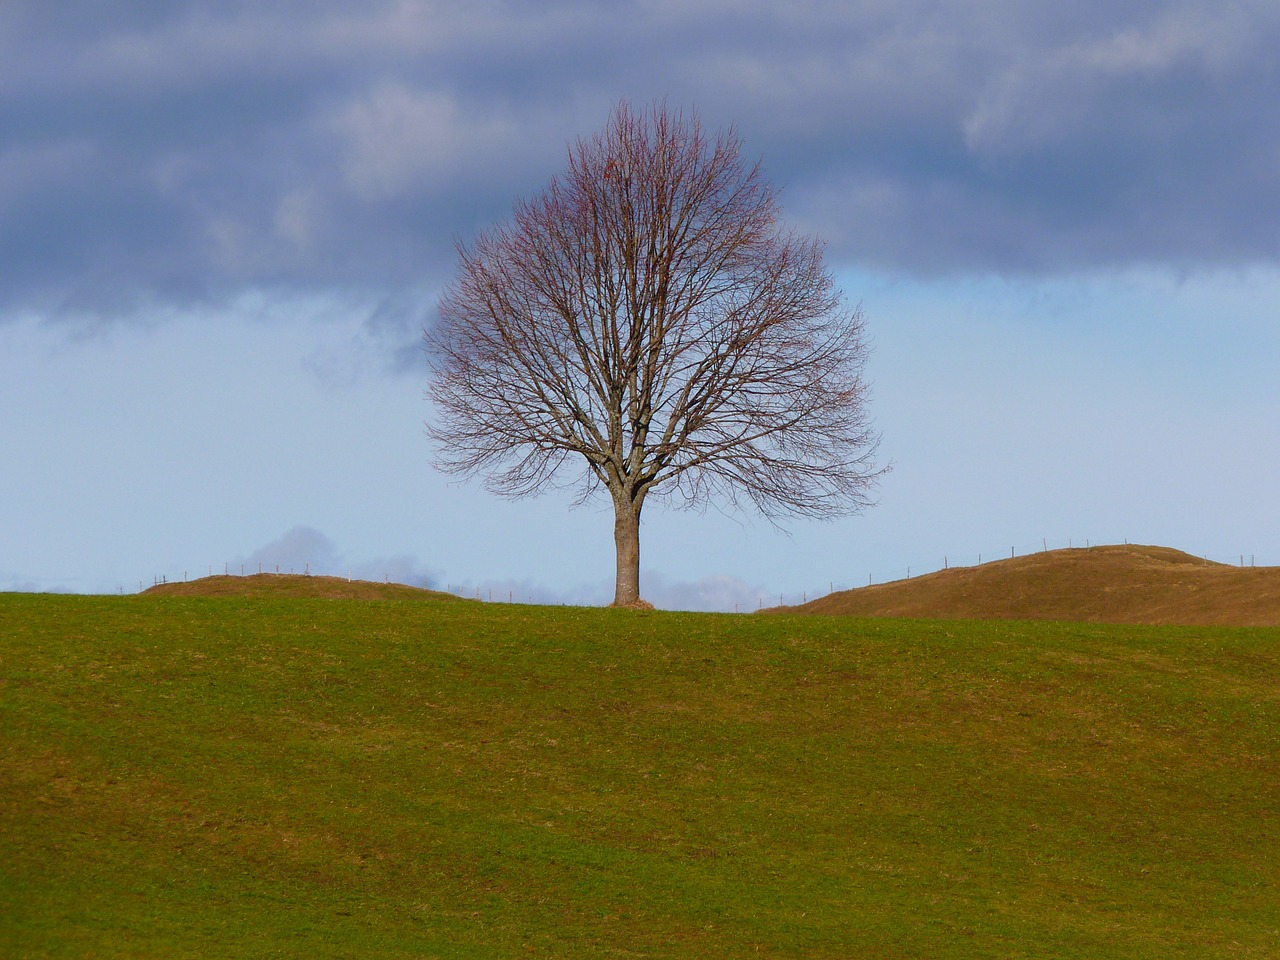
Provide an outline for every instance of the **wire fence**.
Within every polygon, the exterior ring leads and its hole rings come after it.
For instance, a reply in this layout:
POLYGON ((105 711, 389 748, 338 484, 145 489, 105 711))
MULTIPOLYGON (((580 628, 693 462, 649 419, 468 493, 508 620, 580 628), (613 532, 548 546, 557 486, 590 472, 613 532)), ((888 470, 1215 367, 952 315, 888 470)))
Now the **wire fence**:
MULTIPOLYGON (((883 567, 876 571, 869 571, 864 579, 832 580, 812 588, 758 596, 755 609, 777 606, 801 605, 831 594, 861 588, 878 586, 957 568, 970 568, 1060 549, 1088 549, 1092 547, 1132 545, 1128 538, 1120 542, 1069 538, 1064 541, 1043 537, 1036 541, 1024 541, 1005 548, 996 548, 980 552, 946 553, 931 562, 909 564, 897 567, 883 567)), ((1253 553, 1237 553, 1229 555, 1204 554, 1189 554, 1209 564, 1219 564, 1242 567, 1257 567, 1257 555, 1253 553)))
POLYGON ((191 569, 184 570, 181 575, 165 573, 154 575, 149 584, 143 580, 138 581, 138 593, 159 586, 188 582, 204 577, 300 576, 331 577, 350 582, 369 582, 401 585, 448 593, 463 598, 481 601, 536 604, 557 603, 563 605, 562 601, 549 601, 525 589, 481 587, 468 584, 436 583, 428 576, 384 573, 374 578, 367 569, 330 570, 320 565, 305 562, 301 565, 228 562, 219 565, 207 565, 203 571, 197 570, 193 577, 191 569))
MULTIPOLYGON (((265 564, 260 562, 236 562, 224 561, 220 567, 211 564, 203 571, 197 570, 194 578, 221 576, 233 576, 242 577, 270 575, 309 576, 322 576, 343 579, 349 582, 369 582, 368 571, 349 568, 344 571, 326 570, 307 561, 300 565, 265 564)), ((399 573, 394 577, 388 572, 382 575, 380 582, 388 584, 398 584, 440 590, 439 586, 431 583, 429 577, 417 575, 406 577, 399 573)), ((193 578, 191 570, 183 570, 181 577, 166 573, 153 576, 151 586, 190 582, 193 578)), ((138 584, 139 592, 147 589, 148 585, 140 580, 138 584)))
MULTIPOLYGON (((945 553, 931 562, 915 563, 869 571, 864 578, 831 580, 798 591, 786 590, 775 593, 757 592, 754 597, 744 596, 734 602, 732 612, 744 613, 771 607, 801 605, 834 593, 883 585, 952 569, 977 567, 1053 550, 1122 545, 1113 542, 1068 538, 1064 542, 1043 537, 1036 541, 1027 541, 977 552, 945 553)), ((467 584, 435 583, 427 576, 386 573, 373 582, 394 583, 440 591, 476 601, 516 603, 562 603, 539 595, 540 591, 524 585, 518 588, 503 585, 499 588, 467 584)), ((331 571, 317 569, 311 562, 295 565, 232 562, 228 561, 220 565, 208 565, 194 576, 248 576, 269 574, 337 577, 350 582, 371 580, 366 570, 331 571)), ((1244 567, 1257 567, 1257 554, 1241 552, 1227 556, 1192 554, 1207 563, 1244 567)), ((151 584, 138 580, 139 593, 151 586, 191 581, 191 570, 183 570, 181 578, 167 573, 153 576, 151 584)))

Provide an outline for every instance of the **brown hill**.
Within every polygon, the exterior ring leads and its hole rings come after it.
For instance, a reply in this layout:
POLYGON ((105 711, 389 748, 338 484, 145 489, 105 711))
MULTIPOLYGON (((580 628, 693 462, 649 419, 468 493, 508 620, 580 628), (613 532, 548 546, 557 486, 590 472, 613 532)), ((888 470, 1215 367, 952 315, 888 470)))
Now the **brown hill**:
POLYGON ((183 596, 227 596, 261 598, 280 597, 304 597, 308 598, 386 600, 460 599, 454 595, 396 583, 381 583, 326 576, 270 574, 265 573, 245 576, 216 575, 187 582, 175 582, 159 584, 143 591, 148 595, 183 596))
POLYGON ((776 612, 892 617, 981 619, 1023 619, 1144 624, 1280 626, 1280 567, 1237 567, 1208 561, 1169 548, 1128 545, 1056 550, 964 568, 954 568, 914 578, 834 593, 803 605, 775 608, 776 612))

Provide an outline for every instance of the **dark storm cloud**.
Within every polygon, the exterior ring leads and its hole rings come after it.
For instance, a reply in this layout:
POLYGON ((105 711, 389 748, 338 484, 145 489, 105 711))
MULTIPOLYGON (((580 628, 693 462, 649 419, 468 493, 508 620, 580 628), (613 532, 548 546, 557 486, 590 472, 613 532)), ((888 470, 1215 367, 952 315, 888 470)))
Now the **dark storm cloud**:
POLYGON ((11 2, 0 10, 0 303, 49 311, 114 312, 148 300, 208 300, 253 287, 396 292, 436 283, 450 272, 452 240, 505 215, 514 197, 536 188, 560 167, 566 142, 597 129, 618 97, 697 106, 708 126, 734 122, 783 191, 789 217, 826 238, 835 261, 921 273, 975 270, 1051 272, 1159 261, 1185 267, 1274 261, 1280 253, 1280 109, 1277 104, 1280 15, 1269 2, 1122 2, 1069 4, 887 0, 793 3, 464 3, 259 0, 255 3, 11 2))

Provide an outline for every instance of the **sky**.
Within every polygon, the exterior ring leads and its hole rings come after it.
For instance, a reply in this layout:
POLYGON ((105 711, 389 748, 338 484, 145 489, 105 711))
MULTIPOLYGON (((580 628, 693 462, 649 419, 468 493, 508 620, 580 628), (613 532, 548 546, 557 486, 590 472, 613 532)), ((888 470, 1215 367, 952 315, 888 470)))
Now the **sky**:
POLYGON ((496 223, 563 169, 568 146, 600 129, 619 100, 696 110, 705 128, 733 127, 780 193, 786 224, 825 241, 827 265, 867 320, 871 414, 881 435, 878 504, 857 517, 774 525, 755 515, 646 509, 642 527, 642 594, 662 608, 736 611, 1046 548, 1129 542, 1167 545, 1220 562, 1280 565, 1280 55, 1280 7, 1270 0, 1083 0, 1077 3, 947 0, 557 2, 8 0, 0 8, 0 590, 126 593, 166 580, 274 569, 416 583, 495 600, 601 604, 613 596, 611 508, 554 494, 510 503, 433 470, 422 334, 456 266, 455 244, 496 223))

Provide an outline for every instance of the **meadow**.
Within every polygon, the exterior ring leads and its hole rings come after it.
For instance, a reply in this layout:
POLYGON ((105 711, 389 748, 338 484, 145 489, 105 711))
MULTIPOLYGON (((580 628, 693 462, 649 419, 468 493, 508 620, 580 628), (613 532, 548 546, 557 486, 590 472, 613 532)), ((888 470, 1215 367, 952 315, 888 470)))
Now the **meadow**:
POLYGON ((690 614, 474 603, 425 593, 388 599, 331 599, 290 595, 98 597, 0 594, 0 955, 7 957, 407 957, 1276 958, 1280 943, 1280 629, 690 614))

